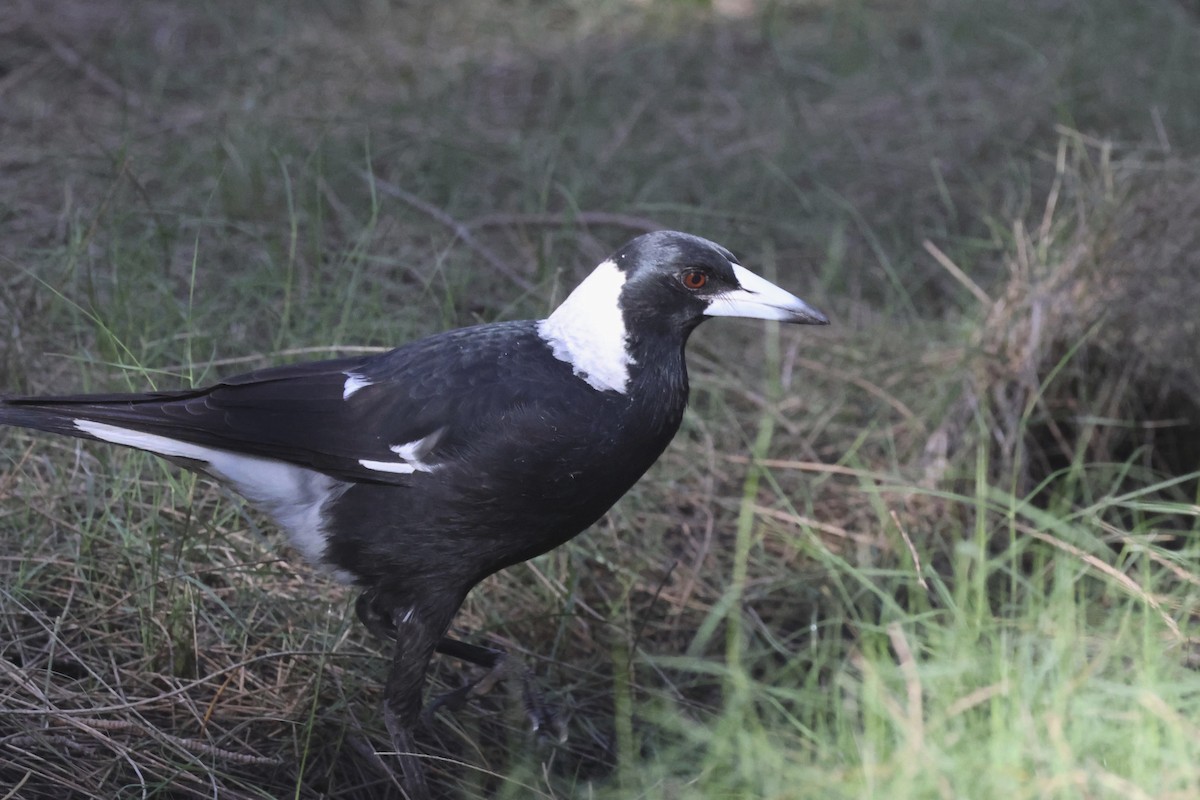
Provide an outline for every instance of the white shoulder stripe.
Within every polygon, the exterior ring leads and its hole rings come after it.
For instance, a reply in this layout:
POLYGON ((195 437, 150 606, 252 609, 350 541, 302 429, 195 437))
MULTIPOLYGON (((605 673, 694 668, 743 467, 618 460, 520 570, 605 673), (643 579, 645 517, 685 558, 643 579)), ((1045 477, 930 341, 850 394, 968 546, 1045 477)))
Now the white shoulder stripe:
POLYGON ((416 472, 432 472, 436 465, 424 462, 422 459, 436 444, 441 434, 441 430, 421 439, 400 445, 393 445, 388 448, 398 456, 399 461, 383 461, 360 459, 358 463, 365 468, 381 472, 400 474, 410 474, 416 472))
MULTIPOLYGON (((383 472, 399 474, 410 474, 417 471, 417 467, 412 464, 405 462, 392 462, 361 459, 357 462, 365 468, 379 472, 383 472)), ((432 471, 427 468, 423 471, 432 471)))
POLYGON ((371 382, 362 376, 352 372, 346 372, 347 378, 344 384, 343 391, 343 400, 347 400, 361 389, 372 385, 371 382))

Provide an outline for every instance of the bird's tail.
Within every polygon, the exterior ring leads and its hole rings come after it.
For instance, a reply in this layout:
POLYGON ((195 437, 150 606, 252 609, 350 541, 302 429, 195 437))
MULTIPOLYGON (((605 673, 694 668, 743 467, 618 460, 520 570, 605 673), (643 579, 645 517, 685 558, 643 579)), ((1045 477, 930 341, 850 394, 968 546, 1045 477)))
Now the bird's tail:
POLYGON ((171 398, 174 393, 143 393, 139 394, 107 394, 44 396, 18 396, 0 397, 0 424, 86 439, 101 440, 90 423, 99 423, 121 426, 144 419, 146 410, 171 398))
POLYGON ((75 424, 81 415, 78 411, 72 413, 67 406, 34 398, 0 398, 0 425, 4 425, 37 430, 57 434, 86 438, 93 438, 75 424))

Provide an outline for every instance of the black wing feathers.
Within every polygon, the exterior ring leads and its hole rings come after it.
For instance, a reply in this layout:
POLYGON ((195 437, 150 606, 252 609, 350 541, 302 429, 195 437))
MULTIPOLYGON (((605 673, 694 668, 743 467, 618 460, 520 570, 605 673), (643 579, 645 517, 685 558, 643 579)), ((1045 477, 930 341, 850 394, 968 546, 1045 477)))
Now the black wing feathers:
POLYGON ((294 463, 346 480, 399 484, 408 483, 408 475, 366 468, 361 461, 396 462, 399 456, 390 448, 436 435, 434 449, 421 457, 435 463, 439 453, 469 445, 474 429, 541 395, 551 378, 570 368, 555 359, 538 337, 533 322, 516 322, 450 331, 380 355, 297 364, 249 372, 200 389, 153 393, 14 398, 0 402, 0 422, 78 436, 87 435, 73 425, 76 418, 99 422, 206 446, 294 463), (359 384, 347 397, 347 380, 352 373, 359 384))

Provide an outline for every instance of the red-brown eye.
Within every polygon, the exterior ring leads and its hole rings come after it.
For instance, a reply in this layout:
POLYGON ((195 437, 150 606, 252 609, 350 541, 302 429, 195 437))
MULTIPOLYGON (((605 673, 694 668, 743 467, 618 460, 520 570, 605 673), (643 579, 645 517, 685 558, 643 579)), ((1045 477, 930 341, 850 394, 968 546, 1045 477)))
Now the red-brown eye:
POLYGON ((681 277, 681 281, 685 287, 691 290, 698 290, 703 288, 708 282, 708 276, 703 271, 697 270, 689 270, 682 273, 681 277))

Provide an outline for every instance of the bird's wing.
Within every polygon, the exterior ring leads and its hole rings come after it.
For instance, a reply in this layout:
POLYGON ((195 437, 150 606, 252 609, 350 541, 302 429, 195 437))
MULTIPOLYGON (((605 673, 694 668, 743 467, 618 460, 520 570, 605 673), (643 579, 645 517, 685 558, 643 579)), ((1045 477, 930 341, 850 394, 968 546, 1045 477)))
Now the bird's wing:
POLYGON ((128 445, 178 459, 204 461, 203 448, 283 461, 344 480, 406 485, 414 472, 430 471, 448 454, 467 446, 480 425, 500 424, 508 412, 532 401, 543 389, 549 372, 562 367, 540 343, 531 323, 509 323, 450 331, 377 356, 304 363, 250 372, 200 389, 139 394, 12 398, 0 402, 0 422, 128 445))

